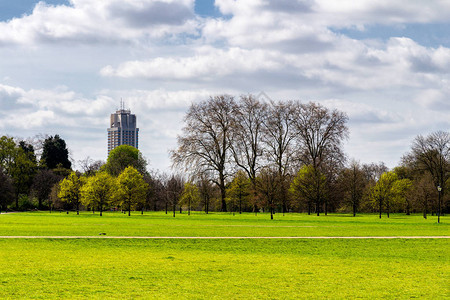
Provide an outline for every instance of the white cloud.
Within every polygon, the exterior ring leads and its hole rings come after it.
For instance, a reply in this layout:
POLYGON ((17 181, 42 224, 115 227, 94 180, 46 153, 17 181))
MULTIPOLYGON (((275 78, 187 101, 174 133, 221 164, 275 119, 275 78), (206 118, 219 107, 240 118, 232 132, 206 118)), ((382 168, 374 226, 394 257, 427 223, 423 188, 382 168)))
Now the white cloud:
POLYGON ((277 54, 261 50, 247 50, 236 48, 231 48, 225 51, 220 49, 209 48, 198 51, 197 55, 189 57, 166 58, 160 57, 155 59, 144 61, 132 61, 123 63, 115 69, 111 66, 104 67, 101 71, 102 76, 116 76, 126 78, 139 77, 151 79, 188 80, 201 80, 216 79, 228 75, 238 73, 243 74, 257 72, 262 70, 269 71, 280 69, 282 66, 279 61, 281 59, 277 54))
POLYGON ((71 0, 71 5, 48 5, 43 2, 38 3, 31 14, 0 23, 0 45, 19 44, 32 45, 54 43, 62 43, 93 44, 129 41, 139 39, 156 38, 179 33, 194 32, 196 24, 193 8, 193 0, 104 0, 100 1, 76 0, 71 0))
POLYGON ((226 16, 202 18, 194 14, 194 0, 72 0, 69 5, 50 6, 41 1, 29 15, 0 23, 0 79, 1 130, 13 135, 29 136, 39 132, 51 134, 60 133, 67 140, 76 160, 89 156, 96 159, 104 159, 106 155, 106 131, 109 115, 118 105, 121 97, 137 116, 141 132, 141 149, 157 168, 168 169, 167 150, 176 146, 176 136, 180 131, 184 114, 189 104, 214 94, 229 93, 235 95, 265 91, 274 99, 292 99, 313 100, 349 113, 351 138, 348 144, 350 155, 365 162, 384 160, 393 166, 409 145, 409 141, 416 135, 450 127, 448 118, 449 102, 450 49, 442 46, 426 47, 410 37, 391 37, 385 40, 364 39, 355 40, 335 29, 348 28, 364 31, 365 27, 374 25, 399 26, 412 23, 449 23, 450 5, 446 0, 418 1, 362 0, 358 1, 312 0, 216 0, 216 7, 226 16))

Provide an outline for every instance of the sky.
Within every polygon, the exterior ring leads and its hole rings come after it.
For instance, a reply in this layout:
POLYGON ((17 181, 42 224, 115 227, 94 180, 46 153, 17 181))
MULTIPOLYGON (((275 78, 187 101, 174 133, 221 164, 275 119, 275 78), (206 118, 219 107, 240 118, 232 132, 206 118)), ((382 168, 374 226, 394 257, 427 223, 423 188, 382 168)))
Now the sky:
POLYGON ((60 135, 66 142, 76 167, 81 159, 106 160, 109 117, 120 105, 121 98, 136 116, 140 133, 140 150, 149 161, 149 169, 170 171, 169 150, 176 148, 176 139, 183 126, 183 117, 191 104, 219 94, 242 95, 264 93, 273 100, 296 100, 317 102, 331 109, 338 109, 347 113, 350 135, 344 146, 347 156, 363 163, 384 162, 390 168, 397 166, 417 135, 425 135, 438 130, 450 131, 450 1, 442 0, 215 0, 48 0, 44 1, 24 0, 11 1, 0 0, 0 134, 28 138, 39 134, 60 135))

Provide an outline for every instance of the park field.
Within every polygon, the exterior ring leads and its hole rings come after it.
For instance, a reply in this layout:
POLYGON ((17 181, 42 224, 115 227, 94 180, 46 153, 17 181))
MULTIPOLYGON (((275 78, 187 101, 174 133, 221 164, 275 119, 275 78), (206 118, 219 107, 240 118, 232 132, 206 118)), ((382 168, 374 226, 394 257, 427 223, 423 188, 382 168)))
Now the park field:
POLYGON ((426 299, 450 299, 450 239, 425 238, 409 239, 340 239, 275 238, 237 239, 194 239, 180 238, 108 239, 100 238, 117 236, 128 237, 281 237, 418 236, 448 236, 450 232, 446 216, 439 225, 433 216, 426 220, 419 216, 394 215, 380 220, 376 215, 362 215, 355 218, 346 215, 310 216, 299 214, 276 215, 272 222, 267 214, 254 215, 250 214, 237 215, 216 213, 208 215, 197 213, 188 216, 184 213, 175 217, 158 212, 140 214, 136 212, 130 217, 120 213, 107 213, 102 217, 85 212, 75 214, 35 212, 0 214, 0 236, 26 236, 30 238, 0 238, 0 298, 13 299, 136 299, 347 299, 351 298, 426 299), (82 238, 56 238, 56 236, 77 237, 82 238), (85 238, 92 235, 99 238, 85 238))
POLYGON ((270 214, 252 214, 210 213, 194 212, 189 216, 184 212, 173 217, 172 213, 156 212, 132 212, 131 216, 117 212, 104 212, 101 218, 98 213, 82 212, 78 216, 75 212, 67 213, 30 212, 26 213, 16 213, 0 214, 0 236, 94 236, 104 233, 108 236, 209 237, 276 237, 345 236, 446 236, 450 235, 450 219, 446 216, 442 218, 442 222, 438 225, 436 216, 430 216, 426 219, 419 215, 392 214, 388 219, 384 214, 381 220, 376 214, 362 214, 355 217, 345 214, 332 214, 319 216, 302 214, 274 214, 274 220, 270 220, 270 214))

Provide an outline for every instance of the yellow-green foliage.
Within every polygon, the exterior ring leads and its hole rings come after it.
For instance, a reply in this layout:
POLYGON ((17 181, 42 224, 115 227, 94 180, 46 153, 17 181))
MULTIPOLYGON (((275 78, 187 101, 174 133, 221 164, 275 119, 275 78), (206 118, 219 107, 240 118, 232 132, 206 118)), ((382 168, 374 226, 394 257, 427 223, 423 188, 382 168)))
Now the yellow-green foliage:
POLYGON ((126 208, 130 215, 130 210, 136 205, 145 201, 146 194, 149 187, 147 183, 144 180, 142 175, 132 166, 129 166, 123 170, 117 178, 116 181, 117 189, 116 187, 115 196, 116 200, 119 206, 126 208))
POLYGON ((192 206, 197 204, 200 200, 200 196, 199 191, 196 185, 190 182, 186 182, 188 183, 185 183, 183 191, 180 198, 180 204, 183 205, 188 205, 188 210, 190 215, 191 208, 192 206))
POLYGON ((304 205, 305 203, 310 207, 314 203, 318 204, 325 196, 326 190, 326 179, 325 175, 311 165, 306 165, 301 168, 292 182, 289 191, 294 197, 297 201, 300 206, 304 205))
POLYGON ((81 194, 81 188, 84 182, 84 178, 79 176, 75 172, 71 172, 67 178, 63 179, 60 183, 60 188, 58 193, 58 197, 63 201, 76 205, 78 212, 78 207, 80 202, 81 194))
POLYGON ((87 178, 85 183, 81 189, 81 201, 85 206, 94 208, 100 210, 100 215, 102 215, 102 212, 106 206, 108 206, 112 201, 114 196, 115 184, 115 180, 112 176, 105 172, 100 172, 92 176, 87 178))

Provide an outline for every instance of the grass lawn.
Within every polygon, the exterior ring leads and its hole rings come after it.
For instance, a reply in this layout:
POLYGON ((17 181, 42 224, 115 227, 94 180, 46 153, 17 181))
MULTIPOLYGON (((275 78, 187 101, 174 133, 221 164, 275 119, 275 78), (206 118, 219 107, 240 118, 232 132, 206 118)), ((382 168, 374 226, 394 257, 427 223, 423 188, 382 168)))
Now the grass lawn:
POLYGON ((38 298, 42 299, 71 298, 112 298, 233 299, 280 299, 313 298, 346 299, 351 298, 440 299, 449 298, 449 266, 450 248, 447 240, 428 239, 408 240, 403 239, 389 240, 261 240, 188 240, 150 239, 146 240, 52 239, 0 239, 0 298, 38 298))
POLYGON ((341 214, 331 214, 327 216, 317 216, 302 214, 276 214, 275 219, 271 221, 268 214, 247 214, 214 213, 208 215, 198 212, 188 217, 187 213, 177 214, 175 218, 162 212, 145 212, 143 216, 138 212, 134 212, 131 217, 119 212, 106 212, 103 217, 84 211, 80 215, 60 213, 33 212, 31 213, 12 213, 0 215, 0 235, 37 236, 93 236, 103 232, 110 236, 237 236, 241 237, 250 236, 403 236, 421 236, 450 235, 450 219, 446 216, 442 218, 442 223, 437 224, 437 217, 430 217, 425 220, 421 215, 407 216, 400 214, 391 214, 391 218, 384 217, 380 220, 376 214, 369 214, 353 216, 341 214))
MULTIPOLYGON (((231 240, 171 239, 4 239, 0 239, 0 298, 15 299, 31 298, 36 299, 118 298, 171 299, 346 299, 350 298, 441 299, 450 298, 450 244, 448 239, 326 239, 235 239, 231 240)), ((41 236, 92 236, 104 232, 109 236, 393 236, 450 235, 447 217, 442 218, 443 223, 437 224, 434 216, 425 221, 421 216, 394 215, 380 220, 376 215, 361 215, 355 218, 346 215, 310 216, 301 214, 277 215, 272 222, 267 214, 255 216, 251 214, 236 215, 215 213, 207 216, 198 212, 189 217, 184 213, 174 218, 161 212, 140 214, 136 213, 129 217, 120 213, 107 213, 102 217, 84 212, 80 215, 59 213, 32 212, 0 215, 0 235, 41 236)))

